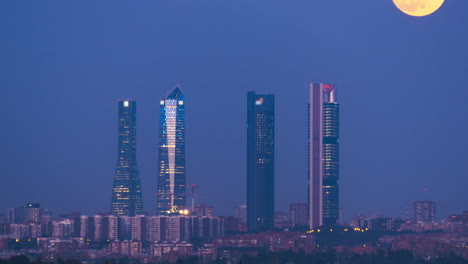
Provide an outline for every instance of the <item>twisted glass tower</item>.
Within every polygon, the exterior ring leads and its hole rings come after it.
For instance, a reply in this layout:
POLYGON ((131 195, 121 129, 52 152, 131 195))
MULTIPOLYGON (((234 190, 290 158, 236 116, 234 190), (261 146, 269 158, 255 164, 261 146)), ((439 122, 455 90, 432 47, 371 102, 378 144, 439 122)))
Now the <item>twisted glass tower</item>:
POLYGON ((335 84, 315 83, 310 83, 310 90, 309 119, 309 193, 309 227, 314 228, 323 225, 335 225, 339 218, 339 187, 338 183, 339 175, 339 104, 337 100, 337 92, 335 84))
POLYGON ((160 100, 160 118, 159 141, 159 170, 158 181, 157 204, 157 210, 158 214, 165 214, 178 211, 186 208, 186 192, 185 169, 185 115, 184 94, 180 87, 178 86, 170 92, 168 96, 160 100))
POLYGON ((118 158, 116 171, 114 179, 111 207, 111 213, 114 215, 131 216, 143 214, 143 205, 141 187, 136 158, 136 102, 134 101, 124 100, 126 101, 118 101, 118 158))

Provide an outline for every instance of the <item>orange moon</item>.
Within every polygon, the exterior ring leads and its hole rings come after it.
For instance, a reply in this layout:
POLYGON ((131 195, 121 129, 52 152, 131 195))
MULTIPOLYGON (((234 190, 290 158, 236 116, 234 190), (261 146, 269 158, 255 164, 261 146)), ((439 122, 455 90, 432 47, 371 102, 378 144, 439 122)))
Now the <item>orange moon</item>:
POLYGON ((393 2, 399 10, 400 10, 404 13, 409 15, 412 16, 420 17, 429 15, 433 13, 439 9, 444 2, 444 0, 393 0, 393 2))

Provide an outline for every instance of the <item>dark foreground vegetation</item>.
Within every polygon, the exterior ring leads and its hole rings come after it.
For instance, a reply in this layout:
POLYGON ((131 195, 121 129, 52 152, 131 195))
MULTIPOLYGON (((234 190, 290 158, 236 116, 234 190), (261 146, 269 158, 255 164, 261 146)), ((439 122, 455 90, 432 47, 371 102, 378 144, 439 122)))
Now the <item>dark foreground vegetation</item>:
MULTIPOLYGON (((385 254, 381 251, 374 254, 355 254, 348 256, 339 255, 333 252, 309 254, 288 252, 272 253, 267 253, 256 256, 244 256, 237 260, 230 262, 239 264, 468 264, 468 260, 465 259, 452 253, 447 255, 431 259, 423 259, 414 257, 409 251, 402 250, 385 254)), ((26 255, 21 255, 12 257, 8 259, 0 259, 0 264, 79 264, 80 261, 73 259, 59 259, 54 262, 43 261, 42 259, 30 260, 26 255)), ((201 264, 201 260, 196 257, 191 257, 187 259, 180 259, 175 262, 170 262, 166 260, 161 261, 151 262, 153 264, 168 264, 172 263, 181 264, 201 264)), ((122 264, 133 263, 138 264, 143 262, 132 259, 110 259, 103 261, 96 261, 96 263, 109 264, 122 264)), ((203 264, 223 264, 230 263, 222 259, 209 262, 205 261, 203 264)))
MULTIPOLYGON (((451 254, 434 259, 427 259, 427 260, 416 258, 408 251, 397 251, 386 254, 382 252, 378 252, 374 254, 354 254, 350 256, 343 256, 332 253, 318 253, 310 255, 286 252, 276 253, 269 253, 264 255, 260 255, 256 257, 244 257, 236 263, 249 264, 312 264, 468 264, 468 261, 461 257, 451 254)), ((217 263, 223 263, 225 262, 219 261, 217 263)))

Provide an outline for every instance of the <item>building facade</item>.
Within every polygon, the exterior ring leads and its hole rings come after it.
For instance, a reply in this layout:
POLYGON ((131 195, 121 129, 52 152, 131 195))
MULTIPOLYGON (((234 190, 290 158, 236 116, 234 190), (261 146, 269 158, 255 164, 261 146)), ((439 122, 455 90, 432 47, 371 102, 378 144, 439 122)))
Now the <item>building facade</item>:
POLYGON ((309 117, 309 145, 308 149, 309 159, 309 171, 308 175, 309 187, 309 193, 308 197, 309 207, 309 227, 312 228, 324 225, 333 225, 337 223, 339 219, 339 187, 338 183, 339 175, 339 106, 335 84, 315 83, 310 83, 310 90, 309 117))
POLYGON ((202 204, 195 206, 194 209, 193 213, 198 216, 206 216, 213 217, 214 215, 214 207, 210 205, 202 204))
POLYGON ((247 205, 241 205, 235 208, 235 217, 239 218, 239 222, 245 224, 247 223, 247 205))
POLYGON ((185 166, 185 116, 184 93, 178 85, 168 96, 160 100, 160 118, 159 141, 159 161, 158 165, 159 171, 158 179, 157 206, 157 214, 166 214, 186 208, 186 189, 185 166))
POLYGON ((141 187, 136 158, 136 101, 125 100, 123 101, 118 101, 118 158, 116 171, 114 179, 112 195, 111 210, 112 214, 121 216, 125 215, 130 216, 144 214, 141 187))
POLYGON ((293 227, 294 227, 298 226, 303 227, 308 225, 307 220, 308 210, 308 204, 304 203, 293 203, 289 205, 290 220, 293 227))
POLYGON ((431 201, 414 201, 413 203, 414 217, 414 219, 413 217, 415 223, 426 222, 435 222, 436 218, 435 213, 435 202, 431 201))
POLYGON ((257 94, 252 91, 247 94, 247 226, 249 232, 259 232, 273 229, 274 225, 274 143, 274 130, 275 104, 274 95, 268 94, 257 94))
POLYGON ((42 211, 39 203, 26 203, 24 206, 20 207, 13 208, 9 208, 8 213, 8 222, 11 224, 38 223, 41 221, 42 214, 42 211))

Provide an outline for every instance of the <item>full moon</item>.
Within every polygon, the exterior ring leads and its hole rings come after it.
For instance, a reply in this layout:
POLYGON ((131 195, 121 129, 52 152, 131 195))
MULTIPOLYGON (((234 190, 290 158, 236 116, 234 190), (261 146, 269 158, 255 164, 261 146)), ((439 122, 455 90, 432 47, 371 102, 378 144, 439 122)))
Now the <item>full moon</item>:
POLYGON ((414 16, 420 17, 429 15, 431 14, 440 8, 444 1, 445 0, 393 0, 393 2, 397 7, 399 9, 403 12, 409 15, 414 16))

